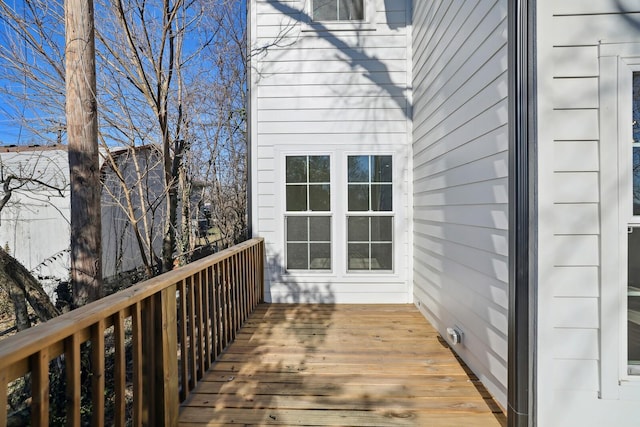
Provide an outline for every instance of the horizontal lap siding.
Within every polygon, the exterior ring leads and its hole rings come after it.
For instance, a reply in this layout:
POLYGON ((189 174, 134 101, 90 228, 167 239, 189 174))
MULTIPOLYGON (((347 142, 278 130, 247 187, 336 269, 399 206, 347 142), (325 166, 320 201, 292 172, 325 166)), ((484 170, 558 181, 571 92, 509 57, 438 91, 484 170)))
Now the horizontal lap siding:
POLYGON ((506 406, 507 362, 508 254, 508 226, 507 37, 507 1, 480 1, 459 2, 439 1, 414 2, 413 19, 414 102, 413 145, 414 221, 414 290, 416 303, 446 338, 446 328, 456 326, 462 330, 464 344, 453 347, 502 404, 506 406))
POLYGON ((595 1, 568 0, 560 2, 545 1, 539 12, 539 56, 538 83, 540 104, 539 129, 540 223, 538 321, 538 425, 637 425, 637 408, 631 412, 632 403, 598 399, 601 352, 608 350, 599 347, 600 327, 600 268, 599 119, 599 73, 598 42, 638 41, 639 2, 631 0, 599 0, 595 1))
MULTIPOLYGON (((267 243, 269 292, 273 302, 407 302, 411 300, 408 281, 409 247, 409 174, 410 90, 409 86, 410 58, 407 0, 377 0, 367 1, 369 21, 362 30, 335 31, 329 23, 321 32, 310 25, 306 0, 291 1, 255 0, 251 2, 254 10, 252 107, 255 145, 254 188, 256 233, 265 238, 267 243), (394 168, 398 171, 393 192, 398 204, 394 249, 397 254, 394 274, 347 274, 343 266, 335 263, 337 257, 344 258, 346 245, 344 234, 336 234, 332 247, 335 269, 331 274, 282 274, 285 262, 283 156, 287 153, 320 153, 332 155, 332 168, 337 171, 338 163, 345 163, 347 154, 359 151, 394 153, 394 168)), ((337 193, 339 186, 346 187, 346 177, 334 174, 332 184, 333 202, 343 204, 337 193)), ((333 215, 332 224, 339 231, 344 229, 345 214, 333 215)))

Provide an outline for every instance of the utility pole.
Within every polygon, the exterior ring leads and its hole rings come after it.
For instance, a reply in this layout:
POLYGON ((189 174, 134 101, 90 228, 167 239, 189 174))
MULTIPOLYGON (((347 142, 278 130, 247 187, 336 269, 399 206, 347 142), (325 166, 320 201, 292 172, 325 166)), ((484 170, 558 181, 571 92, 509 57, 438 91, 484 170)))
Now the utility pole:
POLYGON ((102 297, 101 238, 100 177, 99 165, 96 88, 94 16, 93 0, 64 0, 65 15, 66 93, 66 112, 71 198, 71 276, 74 306, 78 307, 102 297))

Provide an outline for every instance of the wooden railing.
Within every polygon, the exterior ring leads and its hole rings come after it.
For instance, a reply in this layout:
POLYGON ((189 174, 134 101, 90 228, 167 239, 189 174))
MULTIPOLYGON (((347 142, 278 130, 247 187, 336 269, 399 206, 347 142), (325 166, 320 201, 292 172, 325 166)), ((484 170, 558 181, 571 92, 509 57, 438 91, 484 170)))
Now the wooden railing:
POLYGON ((185 400, 209 367, 232 341, 240 327, 263 297, 264 243, 262 239, 253 239, 178 269, 156 277, 0 341, 0 426, 4 426, 14 410, 7 405, 10 394, 31 389, 31 396, 22 412, 29 412, 31 425, 45 426, 59 423, 76 426, 89 422, 93 425, 177 425, 179 403, 185 400))

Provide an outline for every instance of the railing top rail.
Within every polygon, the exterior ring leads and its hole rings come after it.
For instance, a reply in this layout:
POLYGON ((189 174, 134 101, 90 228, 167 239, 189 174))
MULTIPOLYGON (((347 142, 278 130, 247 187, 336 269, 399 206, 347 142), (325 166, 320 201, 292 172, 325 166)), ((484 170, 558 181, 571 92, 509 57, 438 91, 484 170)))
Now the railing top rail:
POLYGON ((41 350, 49 347, 96 323, 161 291, 211 266, 221 262, 263 241, 263 238, 254 238, 217 253, 196 261, 180 268, 152 278, 57 317, 45 323, 40 324, 0 341, 0 370, 6 369, 41 350))

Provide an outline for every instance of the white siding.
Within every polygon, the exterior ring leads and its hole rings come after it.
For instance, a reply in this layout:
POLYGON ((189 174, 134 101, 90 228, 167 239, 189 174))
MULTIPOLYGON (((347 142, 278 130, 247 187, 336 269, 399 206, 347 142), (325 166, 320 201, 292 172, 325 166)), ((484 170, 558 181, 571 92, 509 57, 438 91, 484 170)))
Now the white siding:
POLYGON ((21 177, 35 179, 60 189, 61 194, 54 190, 49 190, 38 184, 29 184, 15 191, 0 214, 0 244, 38 278, 49 295, 53 297, 57 280, 68 280, 69 272, 69 220, 70 216, 68 156, 66 150, 31 148, 27 149, 3 148, 0 154, 0 167, 5 177, 11 174, 21 177))
POLYGON ((456 326, 464 333, 463 344, 453 347, 500 402, 506 408, 507 366, 508 251, 507 58, 507 2, 502 0, 459 1, 415 1, 413 7, 414 109, 413 123, 414 237, 414 298, 419 308, 447 340, 446 328, 456 326))
MULTIPOLYGON (((129 150, 114 150, 111 154, 130 191, 131 202, 138 218, 138 229, 143 240, 142 247, 147 258, 154 266, 154 260, 160 259, 166 218, 166 208, 164 187, 164 176, 161 153, 152 145, 135 150, 136 161, 129 150), (136 172, 136 163, 142 172, 136 172)), ((123 279, 119 275, 143 268, 142 256, 139 243, 136 238, 133 225, 123 207, 127 207, 126 197, 120 180, 107 161, 102 166, 101 216, 102 236, 102 273, 107 282, 119 282, 123 279)))
POLYGON ((618 286, 600 282, 601 254, 601 210, 599 141, 601 135, 600 118, 598 42, 638 41, 640 37, 638 22, 640 3, 632 0, 562 1, 543 0, 538 2, 538 68, 539 122, 538 182, 539 200, 538 304, 537 423, 542 426, 599 426, 604 425, 627 426, 637 425, 640 411, 637 401, 598 397, 602 390, 600 372, 612 370, 602 365, 603 355, 615 349, 601 348, 601 338, 618 332, 601 329, 601 287, 618 286))
POLYGON ((409 276, 410 206, 410 148, 411 62, 409 14, 409 0, 372 0, 367 2, 367 23, 346 29, 343 24, 329 24, 319 27, 309 19, 306 0, 252 0, 250 4, 252 63, 251 93, 253 232, 267 241, 267 298, 273 301, 330 302, 410 302, 412 298, 409 276), (394 168, 395 259, 393 273, 348 274, 345 265, 345 216, 340 207, 345 205, 346 176, 343 172, 347 154, 393 154, 394 168), (284 156, 296 154, 330 154, 332 163, 333 249, 334 269, 328 274, 284 273, 284 156))

